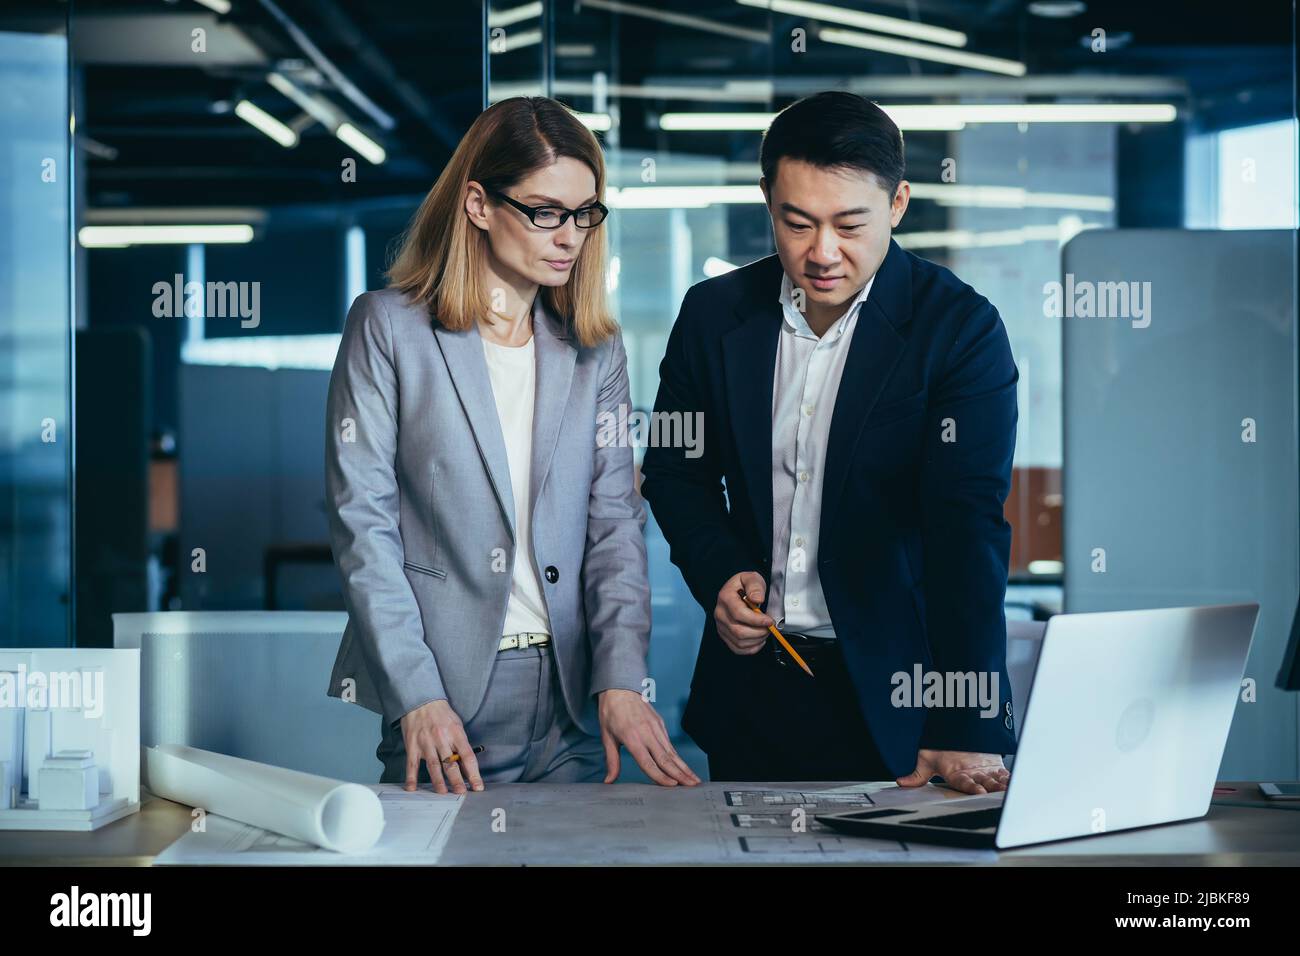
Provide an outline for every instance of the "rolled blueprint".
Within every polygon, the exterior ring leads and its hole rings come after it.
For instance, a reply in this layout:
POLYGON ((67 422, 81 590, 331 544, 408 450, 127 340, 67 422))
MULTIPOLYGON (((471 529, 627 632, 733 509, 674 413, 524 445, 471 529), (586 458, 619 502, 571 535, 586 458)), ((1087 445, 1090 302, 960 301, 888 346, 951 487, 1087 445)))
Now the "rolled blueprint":
POLYGON ((143 749, 145 783, 153 794, 341 853, 366 851, 376 843, 384 827, 383 809, 376 793, 364 786, 181 745, 162 744, 143 749))

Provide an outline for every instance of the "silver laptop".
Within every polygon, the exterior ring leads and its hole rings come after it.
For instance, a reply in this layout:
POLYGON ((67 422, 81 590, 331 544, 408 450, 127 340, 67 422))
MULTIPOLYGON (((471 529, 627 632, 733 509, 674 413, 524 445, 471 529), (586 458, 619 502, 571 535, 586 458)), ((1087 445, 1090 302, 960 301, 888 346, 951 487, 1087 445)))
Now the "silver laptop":
POLYGON ((1208 810, 1240 689, 1260 605, 1246 604, 1056 615, 1047 623, 1007 791, 910 808, 895 807, 816 816, 817 820, 838 830, 876 838, 966 846, 1006 848, 1199 818, 1208 810))

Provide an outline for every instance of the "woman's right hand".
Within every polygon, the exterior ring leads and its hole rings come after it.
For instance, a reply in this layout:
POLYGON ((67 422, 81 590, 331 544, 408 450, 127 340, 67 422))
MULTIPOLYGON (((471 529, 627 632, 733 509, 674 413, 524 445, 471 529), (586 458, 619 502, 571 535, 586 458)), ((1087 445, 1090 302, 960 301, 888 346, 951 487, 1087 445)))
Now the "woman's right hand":
POLYGON ((476 792, 484 789, 472 747, 468 742, 460 719, 444 698, 427 703, 405 714, 400 721, 407 756, 405 790, 416 791, 420 760, 425 761, 434 790, 442 795, 447 793, 449 783, 453 792, 463 795, 466 791, 465 777, 476 792), (446 761, 454 752, 460 755, 459 761, 446 761))

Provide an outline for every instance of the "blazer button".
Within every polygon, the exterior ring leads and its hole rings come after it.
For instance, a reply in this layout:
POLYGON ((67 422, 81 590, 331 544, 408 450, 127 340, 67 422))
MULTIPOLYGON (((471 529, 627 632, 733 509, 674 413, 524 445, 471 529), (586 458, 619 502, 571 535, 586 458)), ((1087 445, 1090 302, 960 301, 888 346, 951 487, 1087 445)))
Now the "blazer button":
POLYGON ((553 584, 557 582, 559 577, 558 569, 554 566, 547 566, 544 571, 545 576, 547 581, 553 584))

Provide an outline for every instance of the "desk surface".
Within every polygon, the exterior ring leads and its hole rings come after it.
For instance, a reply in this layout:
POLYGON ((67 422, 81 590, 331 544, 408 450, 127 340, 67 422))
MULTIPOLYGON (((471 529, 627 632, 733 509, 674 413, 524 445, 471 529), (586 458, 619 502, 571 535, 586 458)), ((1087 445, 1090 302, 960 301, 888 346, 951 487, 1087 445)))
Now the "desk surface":
MULTIPOLYGON (((1264 803, 1254 783, 1225 783, 1220 786, 1237 788, 1234 796, 1217 797, 1207 816, 1199 820, 1059 842, 988 855, 977 862, 1001 865, 1102 865, 1107 866, 1300 865, 1300 814, 1264 803)), ((23 831, 0 832, 0 865, 150 865, 157 854, 188 830, 192 818, 189 807, 147 795, 141 811, 91 833, 23 831)), ((488 863, 515 865, 559 862, 545 852, 530 854, 528 836, 492 843, 490 821, 494 808, 519 804, 519 797, 544 784, 502 786, 467 796, 442 859, 445 864, 488 863)), ((603 814, 616 813, 619 806, 634 807, 642 785, 590 785, 590 799, 551 806, 544 820, 529 824, 539 848, 564 830, 589 826, 592 806, 600 805, 603 814)), ((879 862, 893 865, 923 862, 904 853, 879 862)), ((810 854, 809 864, 835 863, 833 855, 810 854)), ((788 789, 797 784, 766 784, 767 789, 788 789)), ((732 790, 760 785, 726 784, 732 790)), ((590 862, 609 866, 610 860, 593 858, 590 862)))

